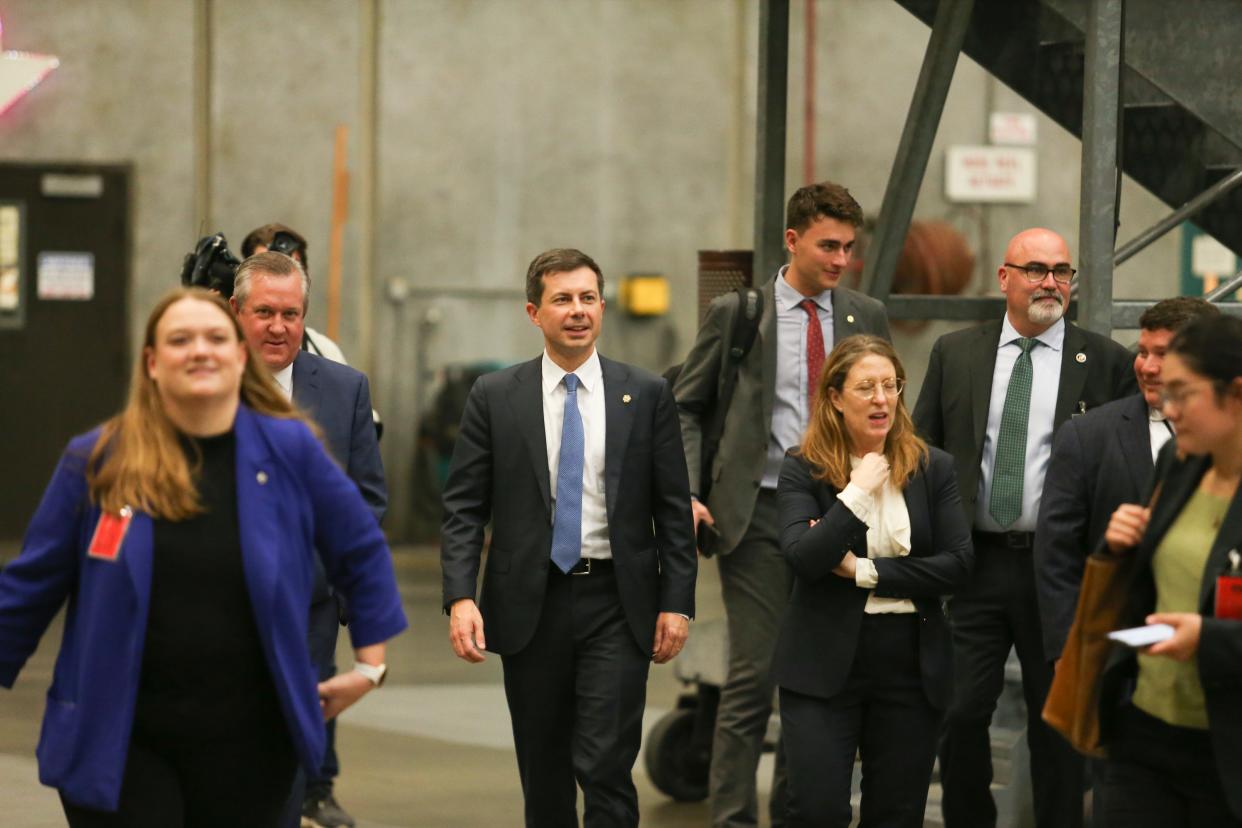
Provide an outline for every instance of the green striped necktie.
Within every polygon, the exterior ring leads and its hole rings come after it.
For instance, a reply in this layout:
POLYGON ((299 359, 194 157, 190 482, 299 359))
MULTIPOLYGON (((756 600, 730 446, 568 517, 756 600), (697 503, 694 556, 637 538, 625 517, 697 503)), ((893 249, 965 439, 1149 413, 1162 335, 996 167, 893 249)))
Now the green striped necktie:
POLYGON ((1001 418, 993 466, 989 512, 1002 528, 1007 528, 1021 516, 1024 485, 1024 472, 1033 370, 1030 352, 1038 340, 1024 337, 1016 340, 1022 351, 1012 369, 1001 418))

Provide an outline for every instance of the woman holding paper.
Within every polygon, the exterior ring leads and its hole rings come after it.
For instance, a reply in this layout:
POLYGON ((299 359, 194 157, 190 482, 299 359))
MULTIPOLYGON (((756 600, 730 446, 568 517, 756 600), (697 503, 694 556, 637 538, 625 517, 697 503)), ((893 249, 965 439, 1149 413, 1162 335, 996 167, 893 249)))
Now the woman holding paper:
POLYGON ((952 457, 918 439, 901 397, 906 375, 891 344, 876 336, 852 336, 839 342, 824 363, 801 446, 785 458, 778 487, 782 551, 795 573, 794 587, 774 657, 773 674, 778 686, 789 792, 786 819, 789 827, 844 828, 851 823, 851 779, 856 755, 862 754, 862 825, 921 827, 941 717, 949 701, 951 678, 950 638, 941 600, 967 579, 974 561, 970 535, 957 490, 952 457))
POLYGON ((1242 617, 1242 571, 1236 571, 1242 527, 1242 319, 1224 316, 1195 320, 1172 339, 1163 367, 1163 411, 1176 432, 1176 441, 1163 449, 1155 471, 1160 489, 1151 510, 1131 503, 1117 508, 1104 538, 1113 553, 1138 555, 1125 626, 1166 623, 1174 630, 1170 638, 1137 651, 1118 647, 1104 675, 1101 697, 1101 726, 1109 753, 1106 778, 1107 824, 1157 828, 1172 826, 1242 826, 1242 617))
POLYGON ((297 761, 317 769, 324 746, 323 721, 358 700, 381 674, 386 641, 406 626, 384 537, 361 496, 247 349, 237 322, 221 298, 193 287, 166 295, 150 315, 125 410, 99 428, 70 441, 29 527, 20 556, 0 571, 0 686, 10 687, 54 615, 68 601, 65 630, 48 699, 38 754, 41 781, 59 790, 69 826, 274 826, 291 787, 297 761), (360 668, 319 684, 305 647, 315 551, 351 606, 351 632, 360 668))

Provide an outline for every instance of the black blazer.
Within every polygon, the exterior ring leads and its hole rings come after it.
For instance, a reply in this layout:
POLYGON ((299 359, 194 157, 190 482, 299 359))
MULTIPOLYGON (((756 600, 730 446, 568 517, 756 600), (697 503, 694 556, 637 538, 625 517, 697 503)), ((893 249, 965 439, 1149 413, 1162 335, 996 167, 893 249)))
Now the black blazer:
MULTIPOLYGON (((493 528, 480 600, 488 649, 504 656, 520 651, 532 637, 540 614, 548 576, 552 533, 552 506, 543 414, 541 357, 479 378, 468 396, 443 495, 444 513, 441 544, 444 607, 461 598, 475 598, 486 524, 493 528)), ((647 653, 653 644, 657 613, 667 611, 693 615, 697 564, 686 469, 675 403, 666 379, 601 356, 606 418, 605 457, 606 504, 611 550, 621 602, 638 645, 647 653)))
MULTIPOLYGON (((837 489, 813 477, 810 462, 792 453, 784 460, 778 489, 782 552, 795 573, 793 591, 774 654, 773 670, 776 684, 803 694, 829 698, 841 690, 850 674, 868 593, 849 580, 831 573, 849 550, 865 558, 867 526, 836 498, 837 489)), ((943 710, 949 702, 952 686, 950 638, 940 599, 968 580, 974 559, 968 524, 963 519, 950 455, 931 447, 929 461, 910 481, 903 492, 911 523, 911 552, 907 558, 875 558, 878 597, 913 598, 920 620, 920 664, 925 695, 933 707, 943 710)))
MULTIPOLYGON (((935 342, 930 355, 927 373, 913 415, 918 432, 930 443, 949 452, 955 459, 962 504, 969 523, 973 524, 996 356, 1003 321, 999 319, 944 335, 935 342)), ((1131 352, 1112 340, 1066 322, 1058 395, 1054 416, 1054 430, 1075 414, 1137 392, 1131 352)))
POLYGON ((1035 576, 1046 656, 1050 662, 1059 658, 1074 615, 1087 555, 1100 544, 1112 513, 1123 503, 1147 503, 1153 466, 1147 403, 1140 393, 1113 402, 1068 421, 1056 433, 1044 485, 1034 542, 1035 576))
MULTIPOLYGON (((1209 726, 1218 772, 1230 808, 1235 816, 1242 819, 1242 738, 1242 621, 1214 619, 1215 579, 1228 568, 1228 551, 1242 547, 1242 488, 1232 500, 1210 552, 1201 581, 1199 608, 1203 621, 1197 656, 1199 675, 1205 695, 1209 726)), ((1210 457, 1177 458, 1175 441, 1168 442, 1160 452, 1154 478, 1164 481, 1143 539, 1135 551, 1137 567, 1122 627, 1140 626, 1156 605, 1156 589, 1152 571, 1153 557, 1158 546, 1211 465, 1210 457)), ((1114 728, 1116 709, 1131 696, 1138 670, 1135 650, 1118 645, 1114 648, 1102 682, 1100 704, 1101 724, 1106 740, 1114 728)))

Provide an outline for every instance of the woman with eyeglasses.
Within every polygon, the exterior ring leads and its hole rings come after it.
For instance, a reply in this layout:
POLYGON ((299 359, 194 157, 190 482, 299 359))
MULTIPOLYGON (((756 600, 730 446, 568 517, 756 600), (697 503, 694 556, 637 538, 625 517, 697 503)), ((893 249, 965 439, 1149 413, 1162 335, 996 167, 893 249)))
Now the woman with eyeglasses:
POLYGON ((65 604, 64 632, 48 695, 38 753, 40 781, 58 789, 71 828, 276 826, 299 764, 317 770, 325 747, 324 721, 354 703, 382 679, 386 641, 407 626, 382 530, 358 491, 248 348, 237 320, 219 296, 195 287, 171 292, 151 311, 125 409, 100 427, 69 442, 30 525, 20 555, 0 572, 0 686, 10 687, 54 616, 65 604), (316 554, 349 602, 357 668, 320 683, 307 652, 307 625, 316 554))
POLYGON ((891 344, 876 336, 853 336, 838 342, 823 366, 804 439, 785 459, 778 488, 782 550, 796 576, 774 658, 773 672, 780 691, 780 709, 789 787, 787 825, 847 827, 851 821, 851 782, 856 752, 862 759, 861 826, 922 826, 939 725, 951 692, 950 636, 941 598, 966 581, 974 561, 969 530, 959 498, 951 456, 924 443, 916 434, 901 396, 906 374, 891 344))
POLYGON ((1162 368, 1162 408, 1177 437, 1162 449, 1155 471, 1157 491, 1152 508, 1126 503, 1114 512, 1104 538, 1111 552, 1138 556, 1124 627, 1163 623, 1173 629, 1170 638, 1138 651, 1120 647, 1112 654, 1101 689, 1100 721, 1107 748, 1106 795, 1108 824, 1139 828, 1242 826, 1242 556, 1242 490, 1242 319, 1219 315, 1189 322, 1171 341, 1162 368))

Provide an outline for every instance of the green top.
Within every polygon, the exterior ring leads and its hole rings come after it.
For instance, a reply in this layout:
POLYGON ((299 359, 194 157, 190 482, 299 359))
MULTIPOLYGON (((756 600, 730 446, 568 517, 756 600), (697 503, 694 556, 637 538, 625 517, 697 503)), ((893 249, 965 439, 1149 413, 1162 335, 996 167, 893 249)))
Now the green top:
MULTIPOLYGON (((1199 595, 1207 559, 1231 500, 1198 490, 1188 501, 1158 546, 1152 563, 1157 595, 1155 612, 1199 612, 1199 595)), ((1172 725, 1189 728, 1208 729, 1208 721, 1203 691, 1199 676, 1197 655, 1182 663, 1168 657, 1138 654, 1139 672, 1133 703, 1142 710, 1172 725)))

